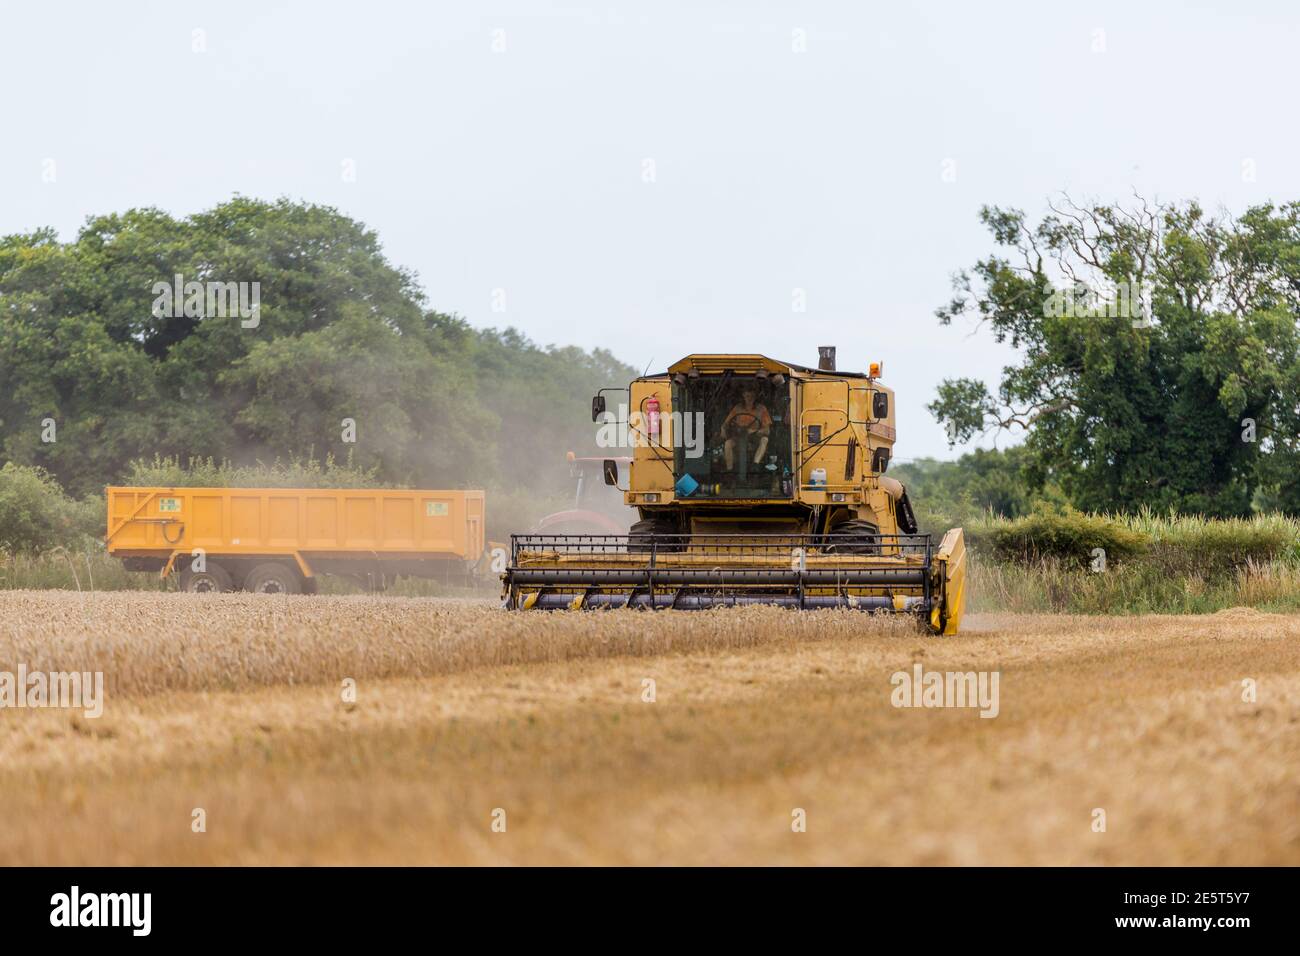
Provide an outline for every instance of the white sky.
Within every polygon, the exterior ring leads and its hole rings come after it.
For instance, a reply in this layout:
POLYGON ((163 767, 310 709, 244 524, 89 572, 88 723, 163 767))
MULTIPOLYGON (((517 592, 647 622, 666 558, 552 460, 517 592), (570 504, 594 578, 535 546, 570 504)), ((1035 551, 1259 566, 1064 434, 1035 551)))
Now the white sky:
POLYGON ((899 457, 951 456, 943 433, 924 409, 941 377, 978 376, 993 384, 1009 353, 965 328, 939 328, 932 311, 949 296, 949 275, 992 250, 975 214, 983 202, 1040 211, 1063 188, 1077 198, 1198 198, 1210 208, 1300 198, 1300 125, 1295 122, 1297 16, 1280 3, 908 4, 735 2, 562 3, 371 3, 8 3, 0 23, 0 74, 6 94, 0 134, 0 234, 53 225, 68 239, 89 215, 153 204, 182 217, 238 194, 328 203, 379 231, 390 261, 417 270, 433 306, 483 326, 513 324, 538 342, 607 347, 636 367, 662 367, 692 351, 754 351, 813 365, 818 344, 837 344, 842 369, 879 359, 899 397, 899 457), (807 312, 792 312, 793 289, 805 289, 807 312), (493 312, 493 290, 504 289, 506 312, 493 312), (943 182, 944 160, 955 160, 956 182, 943 182), (206 52, 194 52, 193 30, 204 30, 206 52), (55 183, 41 181, 47 159, 54 159, 55 183), (643 182, 644 160, 654 160, 655 182, 643 182), (355 182, 343 181, 343 161, 355 162, 355 182), (806 52, 794 53, 795 30, 804 30, 806 52))

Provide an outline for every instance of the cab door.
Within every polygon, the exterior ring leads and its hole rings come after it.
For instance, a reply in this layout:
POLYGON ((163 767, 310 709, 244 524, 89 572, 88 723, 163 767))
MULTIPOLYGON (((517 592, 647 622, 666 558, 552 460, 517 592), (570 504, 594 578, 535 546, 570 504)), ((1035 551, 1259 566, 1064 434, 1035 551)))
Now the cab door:
MULTIPOLYGON (((845 380, 805 381, 801 383, 795 434, 796 460, 800 489, 811 489, 813 471, 825 469, 827 488, 843 487, 853 482, 846 477, 850 453, 856 457, 860 451, 849 416, 849 386, 845 380)), ((858 471, 855 460, 852 473, 855 477, 858 471)))

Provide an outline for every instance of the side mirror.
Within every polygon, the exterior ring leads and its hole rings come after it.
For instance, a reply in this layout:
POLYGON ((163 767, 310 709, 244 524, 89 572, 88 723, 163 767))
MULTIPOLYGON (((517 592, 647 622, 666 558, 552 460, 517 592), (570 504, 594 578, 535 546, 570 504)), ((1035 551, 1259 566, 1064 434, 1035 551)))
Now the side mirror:
POLYGON ((606 412, 606 403, 603 395, 598 394, 592 398, 592 422, 598 421, 600 416, 606 412))
POLYGON ((602 461, 602 468, 604 483, 610 486, 617 486, 618 480, 618 462, 612 459, 607 459, 602 461))
POLYGON ((883 392, 872 392, 872 417, 877 420, 888 418, 889 408, 888 394, 883 392))
POLYGON ((872 470, 876 473, 884 473, 887 469, 890 458, 890 449, 881 447, 874 449, 872 459, 872 470))

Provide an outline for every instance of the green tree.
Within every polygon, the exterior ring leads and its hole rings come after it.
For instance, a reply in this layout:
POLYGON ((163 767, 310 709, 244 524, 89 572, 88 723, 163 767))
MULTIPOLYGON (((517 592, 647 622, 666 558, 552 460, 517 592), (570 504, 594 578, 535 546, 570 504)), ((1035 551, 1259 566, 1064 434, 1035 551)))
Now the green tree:
POLYGON ((54 479, 40 468, 22 466, 9 462, 0 467, 0 553, 37 553, 56 547, 69 547, 83 543, 94 535, 102 534, 104 523, 104 510, 102 500, 77 502, 67 497, 54 479))
POLYGON ((495 476, 499 418, 476 402, 473 370, 457 364, 451 356, 436 354, 418 334, 400 335, 376 316, 349 304, 338 320, 323 329, 261 342, 218 377, 218 384, 248 396, 234 420, 255 443, 249 448, 264 457, 328 451, 343 455, 354 449, 360 466, 375 465, 380 473, 399 483, 447 484, 471 481, 473 476, 495 476), (344 442, 344 421, 355 427, 355 441, 344 442))
POLYGON ((1023 474, 1028 458, 1026 451, 1021 445, 1004 450, 977 449, 952 462, 924 459, 899 464, 891 469, 891 474, 905 483, 910 497, 915 497, 935 508, 942 508, 952 513, 975 513, 990 512, 998 516, 1012 518, 1028 513, 1031 508, 1032 497, 1023 474))
POLYGON ((942 324, 973 314, 995 337, 1019 350, 1019 362, 1004 369, 995 395, 981 382, 969 379, 944 380, 930 408, 956 443, 992 429, 1027 431, 1025 473, 1032 487, 1041 487, 1053 476, 1077 506, 1087 510, 1131 510, 1143 506, 1215 515, 1247 514, 1258 489, 1268 489, 1289 510, 1300 510, 1299 445, 1300 355, 1300 204, 1255 207, 1236 220, 1207 216, 1196 203, 1079 206, 1066 198, 1035 226, 1019 211, 985 207, 980 214, 1000 251, 954 277, 954 298, 936 312, 942 324))
POLYGON ((211 460, 243 465, 279 459, 346 458, 381 482, 409 485, 522 486, 553 491, 567 486, 566 449, 591 450, 595 439, 586 408, 597 386, 626 383, 636 373, 605 352, 538 346, 514 330, 474 330, 462 319, 430 309, 413 273, 389 264, 374 231, 326 206, 237 198, 183 220, 153 208, 91 218, 72 242, 61 243, 51 229, 0 239, 0 460, 45 468, 75 495, 95 494, 126 475, 134 459, 211 460), (179 277, 185 282, 257 283, 261 302, 256 324, 239 315, 189 314, 159 296, 179 277), (355 421, 355 442, 344 441, 344 418, 355 421))

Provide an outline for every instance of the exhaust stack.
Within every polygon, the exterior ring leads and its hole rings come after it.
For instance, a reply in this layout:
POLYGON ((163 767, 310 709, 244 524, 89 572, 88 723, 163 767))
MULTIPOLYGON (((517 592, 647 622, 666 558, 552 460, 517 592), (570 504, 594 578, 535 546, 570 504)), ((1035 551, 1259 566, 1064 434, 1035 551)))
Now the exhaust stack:
POLYGON ((836 346, 818 346, 819 358, 818 369, 822 371, 828 371, 832 372, 836 371, 836 346))

